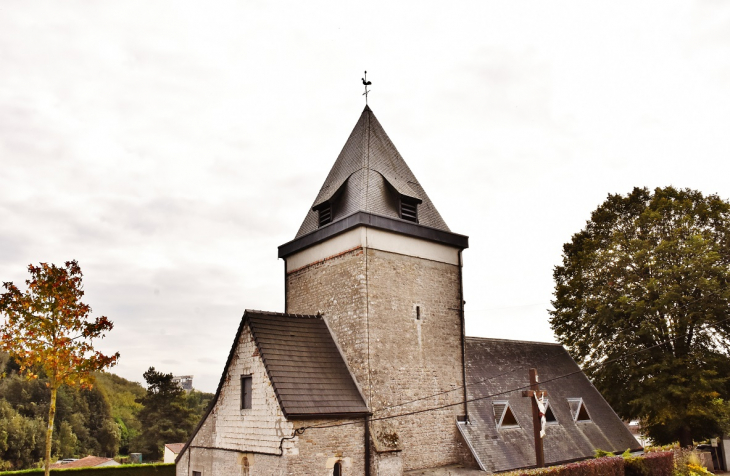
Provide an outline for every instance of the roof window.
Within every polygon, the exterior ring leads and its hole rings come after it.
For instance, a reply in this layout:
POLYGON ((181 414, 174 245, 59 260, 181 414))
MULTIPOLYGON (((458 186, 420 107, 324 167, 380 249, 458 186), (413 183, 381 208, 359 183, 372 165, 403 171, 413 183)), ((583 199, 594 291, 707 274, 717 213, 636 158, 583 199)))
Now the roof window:
POLYGON ((546 409, 545 412, 546 424, 550 425, 550 424, 554 425, 558 424, 558 422, 556 418, 550 405, 549 399, 548 401, 547 399, 545 405, 546 409))
POLYGON ((590 416, 588 413, 582 398, 572 398, 567 400, 571 411, 571 415, 572 415, 575 422, 590 422, 591 420, 590 416))
POLYGON ((519 425, 511 409, 508 401, 494 401, 493 406, 495 421, 497 429, 514 428, 519 428, 519 425))

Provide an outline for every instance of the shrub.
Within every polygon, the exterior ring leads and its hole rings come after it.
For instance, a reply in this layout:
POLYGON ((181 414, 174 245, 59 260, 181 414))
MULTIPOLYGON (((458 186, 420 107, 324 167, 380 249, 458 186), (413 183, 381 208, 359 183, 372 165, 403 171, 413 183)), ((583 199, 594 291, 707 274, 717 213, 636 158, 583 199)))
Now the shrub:
MULTIPOLYGON (((653 452, 645 455, 641 458, 648 470, 648 474, 651 476, 672 476, 674 469, 674 462, 673 453, 670 451, 666 451, 662 452, 653 452)), ((628 475, 628 471, 625 473, 628 475)))
POLYGON ((674 476, 709 476, 713 474, 702 466, 699 452, 695 450, 684 448, 679 448, 674 451, 674 476))
POLYGON ((605 457, 562 465, 544 468, 528 470, 520 470, 505 474, 512 476, 624 476, 624 462, 622 457, 605 457))
POLYGON ((610 457, 617 456, 612 452, 599 449, 594 450, 594 458, 610 457))
MULTIPOLYGON (((500 476, 708 476, 700 474, 690 474, 689 469, 684 473, 674 473, 674 456, 671 451, 655 452, 641 456, 633 456, 628 450, 621 456, 605 457, 557 466, 537 469, 519 470, 500 474, 500 476)), ((604 453, 597 451, 596 455, 604 453)))

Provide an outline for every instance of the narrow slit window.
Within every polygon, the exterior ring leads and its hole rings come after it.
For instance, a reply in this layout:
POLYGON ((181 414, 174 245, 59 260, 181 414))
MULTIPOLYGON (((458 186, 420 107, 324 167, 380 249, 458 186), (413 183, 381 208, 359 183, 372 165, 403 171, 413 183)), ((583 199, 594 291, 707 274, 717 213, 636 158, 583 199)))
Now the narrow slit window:
POLYGON ((591 420, 590 416, 588 413, 582 398, 574 398, 572 399, 568 399, 568 401, 570 408, 574 421, 579 422, 590 422, 591 420))
POLYGON ((519 425, 513 412, 509 405, 508 401, 493 401, 493 406, 495 421, 498 429, 511 428, 519 428, 519 425))
POLYGON ((331 204, 327 204, 318 210, 319 218, 319 228, 327 224, 331 223, 332 219, 332 209, 331 204))
POLYGON ((410 201, 401 199, 401 218, 405 220, 414 222, 418 223, 417 203, 410 201))
POLYGON ((241 375, 241 409, 250 409, 252 406, 252 375, 241 375))
POLYGON ((422 319, 421 318, 420 306, 416 306, 416 319, 418 320, 422 319))

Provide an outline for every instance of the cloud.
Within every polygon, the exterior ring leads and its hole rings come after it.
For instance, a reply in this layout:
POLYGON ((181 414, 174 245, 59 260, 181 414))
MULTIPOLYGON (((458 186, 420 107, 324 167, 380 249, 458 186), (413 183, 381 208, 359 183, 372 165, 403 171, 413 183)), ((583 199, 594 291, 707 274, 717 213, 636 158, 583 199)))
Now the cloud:
POLYGON ((363 108, 360 78, 366 68, 373 83, 370 105, 454 232, 471 235, 471 248, 465 252, 465 287, 470 334, 552 340, 543 308, 468 312, 549 301, 552 288, 551 268, 560 259, 560 249, 608 193, 625 193, 635 186, 688 186, 729 198, 730 110, 730 8, 718 1, 668 5, 664 2, 592 4, 572 0, 555 4, 470 2, 448 6, 427 2, 419 9, 377 0, 368 7, 320 2, 299 5, 224 1, 208 5, 184 1, 95 3, 71 1, 3 4, 0 31, 0 280, 24 281, 27 263, 78 259, 84 269, 88 304, 117 324, 100 347, 123 353, 117 373, 137 381, 149 365, 178 374, 194 374, 196 387, 214 390, 244 308, 283 310, 282 263, 276 260, 276 246, 292 239, 363 108), (502 325, 515 317, 521 326, 502 325))

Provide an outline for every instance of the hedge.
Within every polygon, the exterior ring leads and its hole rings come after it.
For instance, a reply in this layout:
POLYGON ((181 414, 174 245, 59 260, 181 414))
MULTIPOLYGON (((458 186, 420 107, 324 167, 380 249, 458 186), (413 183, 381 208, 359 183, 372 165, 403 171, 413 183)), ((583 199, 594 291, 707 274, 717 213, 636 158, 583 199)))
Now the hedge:
POLYGON ((613 456, 582 461, 563 465, 525 471, 516 471, 508 474, 516 474, 519 476, 534 476, 538 475, 545 476, 625 476, 624 469, 624 459, 619 456, 613 456))
MULTIPOLYGON (((74 476, 175 476, 175 463, 167 464, 161 463, 159 464, 140 464, 84 468, 53 469, 49 472, 53 475, 74 476)), ((31 469, 27 470, 4 472, 0 472, 0 476, 11 475, 35 475, 44 474, 44 469, 31 469)))
POLYGON ((674 454, 670 451, 665 452, 654 452, 646 454, 640 457, 632 457, 626 458, 625 465, 625 476, 672 476, 674 468, 674 454))
POLYGON ((537 469, 523 470, 518 470, 507 473, 503 476, 672 476, 674 468, 674 454, 670 451, 656 452, 634 457, 630 456, 609 456, 556 466, 537 469))

